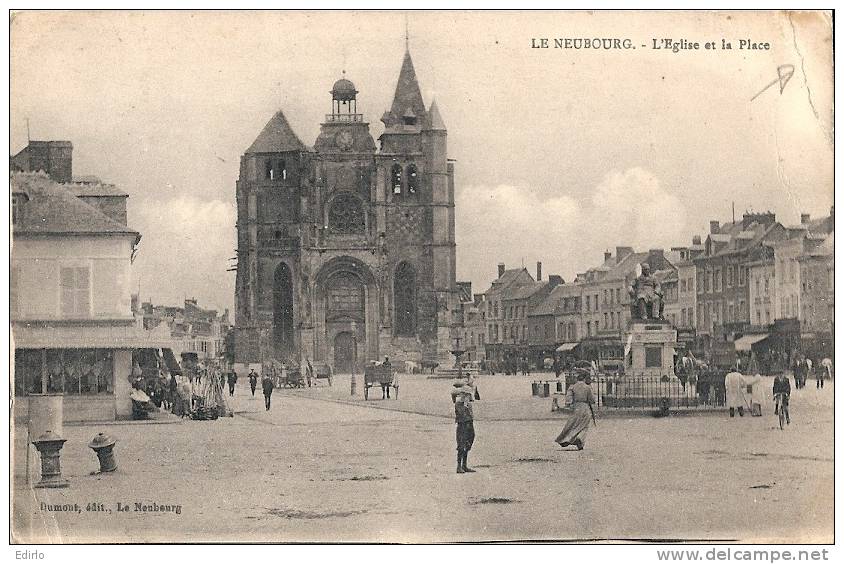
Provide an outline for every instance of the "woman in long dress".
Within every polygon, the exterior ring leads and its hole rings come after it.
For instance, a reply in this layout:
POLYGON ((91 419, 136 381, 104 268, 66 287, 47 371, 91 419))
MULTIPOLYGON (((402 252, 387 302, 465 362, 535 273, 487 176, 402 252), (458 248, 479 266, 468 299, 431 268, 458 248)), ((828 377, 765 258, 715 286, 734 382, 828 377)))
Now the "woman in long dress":
POLYGON ((567 391, 567 404, 573 405, 573 411, 556 441, 562 448, 574 444, 578 450, 583 450, 585 443, 585 436, 588 429, 592 414, 591 406, 594 405, 594 397, 590 386, 584 382, 586 376, 584 372, 577 371, 577 381, 567 391))

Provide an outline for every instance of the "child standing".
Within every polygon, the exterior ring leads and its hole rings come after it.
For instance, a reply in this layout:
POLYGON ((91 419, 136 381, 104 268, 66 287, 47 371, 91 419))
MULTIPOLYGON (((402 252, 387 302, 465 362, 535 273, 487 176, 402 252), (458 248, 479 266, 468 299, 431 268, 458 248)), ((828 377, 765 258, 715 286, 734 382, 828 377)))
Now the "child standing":
POLYGON ((473 422, 472 402, 475 397, 475 391, 471 382, 456 381, 451 394, 455 409, 457 452, 457 473, 471 473, 476 471, 467 466, 468 454, 473 444, 475 437, 473 422))

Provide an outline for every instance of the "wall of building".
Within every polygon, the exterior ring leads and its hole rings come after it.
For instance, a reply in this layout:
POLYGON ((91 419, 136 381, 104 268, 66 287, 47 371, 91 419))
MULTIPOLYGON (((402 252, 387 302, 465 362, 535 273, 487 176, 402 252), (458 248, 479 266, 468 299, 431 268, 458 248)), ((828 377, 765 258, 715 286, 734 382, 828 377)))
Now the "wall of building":
POLYGON ((131 318, 131 294, 129 285, 132 245, 135 238, 122 236, 15 238, 11 264, 11 316, 13 320, 41 319, 92 319, 131 318), (61 272, 63 268, 82 268, 88 275, 87 295, 81 283, 75 282, 77 294, 72 297, 62 289, 61 272), (78 304, 70 311, 63 311, 63 304, 78 304), (84 306, 85 300, 89 304, 86 312, 84 306))
POLYGON ((776 243, 774 247, 774 256, 775 278, 776 282, 775 319, 801 318, 800 302, 800 266, 798 260, 803 251, 803 236, 776 243))
POLYGON ((834 325, 834 260, 831 255, 822 257, 806 257, 800 259, 801 273, 801 329, 807 332, 831 332, 834 325))
POLYGON ((774 262, 750 265, 749 285, 750 319, 751 324, 759 326, 770 325, 775 319, 776 292, 777 288, 774 262))

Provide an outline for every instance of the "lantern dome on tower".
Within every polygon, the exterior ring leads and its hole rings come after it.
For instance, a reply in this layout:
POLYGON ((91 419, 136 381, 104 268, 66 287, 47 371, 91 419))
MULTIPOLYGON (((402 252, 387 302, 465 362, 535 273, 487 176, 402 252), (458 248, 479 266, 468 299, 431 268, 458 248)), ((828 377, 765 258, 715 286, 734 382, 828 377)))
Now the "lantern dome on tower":
POLYGON ((354 84, 349 80, 345 78, 341 78, 335 82, 332 88, 331 93, 334 100, 343 101, 350 101, 355 99, 358 92, 356 89, 354 84))

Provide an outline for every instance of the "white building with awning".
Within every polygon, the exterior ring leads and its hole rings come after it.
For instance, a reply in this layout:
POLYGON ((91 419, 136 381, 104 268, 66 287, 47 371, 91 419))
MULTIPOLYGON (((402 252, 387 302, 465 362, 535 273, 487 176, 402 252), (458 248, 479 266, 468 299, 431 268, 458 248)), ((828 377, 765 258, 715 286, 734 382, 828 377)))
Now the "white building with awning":
POLYGON ((766 340, 770 336, 767 334, 752 334, 750 335, 745 335, 734 341, 735 348, 736 352, 747 352, 751 351, 753 346, 766 340))
MULTIPOLYGON (((142 349, 164 349, 173 347, 169 329, 146 331, 132 312, 130 282, 132 260, 141 235, 126 225, 125 198, 111 190, 100 208, 95 200, 86 201, 75 194, 73 184, 61 184, 42 173, 16 173, 10 179, 13 204, 10 286, 11 341, 14 349, 13 378, 13 417, 20 422, 29 419, 30 399, 36 396, 61 395, 63 421, 104 421, 131 417, 132 353, 142 349)), ((86 186, 86 194, 96 190, 98 186, 86 186)))

